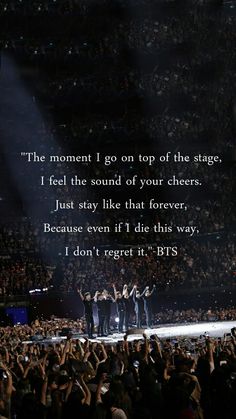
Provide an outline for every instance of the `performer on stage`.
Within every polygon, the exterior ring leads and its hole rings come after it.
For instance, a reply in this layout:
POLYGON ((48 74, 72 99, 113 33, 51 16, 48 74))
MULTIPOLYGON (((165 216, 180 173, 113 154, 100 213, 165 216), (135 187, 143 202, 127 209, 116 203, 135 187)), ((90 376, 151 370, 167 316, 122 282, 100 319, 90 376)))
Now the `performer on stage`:
POLYGON ((125 307, 125 318, 124 322, 125 326, 125 331, 127 331, 129 329, 130 325, 130 318, 132 310, 133 303, 131 300, 131 293, 129 293, 128 288, 129 287, 125 284, 123 288, 123 295, 125 307))
POLYGON ((143 303, 143 298, 142 300, 143 292, 141 295, 139 290, 137 290, 137 285, 134 285, 134 286, 130 294, 133 298, 135 315, 136 315, 136 324, 137 328, 141 328, 142 326, 142 321, 143 303))
POLYGON ((98 318, 99 322, 98 327, 98 336, 103 337, 101 336, 106 336, 105 332, 105 328, 106 310, 106 305, 105 298, 104 294, 97 291, 94 298, 94 302, 97 304, 98 314, 98 318))
POLYGON ((116 290, 116 289, 115 285, 113 285, 115 301, 117 306, 117 310, 119 319, 118 329, 120 333, 123 333, 123 330, 125 318, 125 305, 124 298, 121 292, 116 290))
POLYGON ((142 294, 142 296, 144 303, 144 309, 146 320, 146 322, 147 328, 151 328, 152 324, 152 296, 155 290, 156 290, 156 286, 154 284, 151 292, 148 285, 142 294))
POLYGON ((89 338, 94 338, 93 333, 94 326, 93 311, 93 303, 94 297, 92 298, 90 292, 87 292, 83 295, 81 290, 78 290, 78 292, 83 302, 84 306, 85 316, 87 328, 87 333, 89 338))
POLYGON ((107 290, 103 290, 104 299, 105 309, 105 317, 104 330, 106 335, 110 335, 111 333, 110 325, 111 311, 111 307, 113 302, 115 302, 114 298, 109 294, 107 290))

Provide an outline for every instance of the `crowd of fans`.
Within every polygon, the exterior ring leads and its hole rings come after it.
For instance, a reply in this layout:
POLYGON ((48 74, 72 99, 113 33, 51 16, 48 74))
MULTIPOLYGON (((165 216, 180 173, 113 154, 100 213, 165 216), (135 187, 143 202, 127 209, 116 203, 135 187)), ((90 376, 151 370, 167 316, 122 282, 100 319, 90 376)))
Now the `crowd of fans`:
MULTIPOLYGON (((200 240, 189 240, 185 243, 179 243, 181 247, 178 256, 174 258, 167 257, 158 258, 155 253, 155 244, 152 251, 147 250, 147 256, 121 257, 117 260, 111 257, 81 257, 76 259, 72 256, 68 258, 60 258, 58 262, 53 258, 49 248, 46 261, 32 247, 31 251, 26 252, 24 247, 19 247, 13 252, 4 241, 9 256, 1 257, 0 278, 0 295, 23 295, 36 288, 47 289, 53 287, 58 291, 67 292, 74 292, 79 285, 94 292, 103 287, 112 290, 112 284, 119 281, 120 287, 127 283, 130 288, 135 283, 141 288, 155 283, 158 291, 166 291, 182 289, 216 288, 220 289, 230 285, 233 289, 235 278, 235 261, 234 244, 233 237, 229 240, 222 239, 200 240)), ((23 246, 27 243, 24 240, 23 246)), ((20 242, 16 242, 18 247, 20 242)))
POLYGON ((27 25, 27 33, 22 33, 20 24, 6 27, 3 43, 6 50, 14 54, 33 68, 41 69, 46 71, 36 86, 35 97, 45 102, 56 114, 64 109, 65 127, 64 135, 71 144, 76 137, 86 144, 89 140, 101 138, 103 145, 106 133, 110 139, 118 132, 119 141, 126 141, 126 136, 136 138, 140 131, 159 143, 179 143, 192 146, 203 138, 211 136, 215 151, 223 146, 233 147, 233 96, 231 88, 235 80, 235 73, 233 68, 235 36, 234 29, 235 16, 222 13, 209 13, 203 8, 199 14, 198 1, 189 7, 184 7, 176 2, 165 2, 170 8, 154 8, 153 2, 140 2, 138 11, 132 12, 132 4, 130 14, 118 13, 119 7, 123 10, 121 2, 115 2, 114 9, 108 1, 98 5, 94 2, 84 7, 81 2, 68 2, 64 9, 53 2, 46 2, 47 7, 37 2, 33 6, 17 2, 10 2, 5 11, 12 18, 24 7, 23 22, 29 14, 33 19, 27 25), (134 106, 125 111, 125 106, 121 106, 121 118, 116 111, 113 116, 109 115, 109 108, 119 109, 119 102, 123 99, 127 103, 129 98, 139 99, 144 97, 151 104, 151 98, 156 97, 161 100, 157 103, 158 115, 143 116, 134 106), (75 112, 75 106, 91 104, 96 107, 92 115, 88 111, 84 117, 75 112), (63 38, 62 32, 67 22, 72 22, 63 38), (96 12, 103 23, 103 28, 99 25, 96 12), (39 38, 36 33, 40 28, 43 35, 39 38), (113 22, 112 32, 109 25, 111 18, 113 22), (55 23, 50 17, 55 12, 55 23), (62 10, 60 14, 56 13, 57 8, 62 10), (31 15, 34 8, 36 16, 31 15), (37 13, 41 20, 38 24, 37 13), (74 107, 73 113, 69 110, 74 107))
MULTIPOLYGON (((40 319, 33 322, 29 325, 22 325, 18 324, 13 327, 9 326, 0 328, 0 332, 4 339, 13 338, 19 339, 15 343, 32 340, 33 335, 45 339, 55 337, 64 336, 68 334, 68 329, 71 333, 84 335, 86 332, 86 322, 84 316, 76 320, 71 320, 67 318, 57 318, 53 315, 50 320, 45 320, 43 314, 40 319)), ((236 315, 236 311, 233 306, 229 306, 226 308, 222 307, 212 308, 208 310, 200 309, 192 309, 180 310, 164 309, 155 313, 153 319, 153 325, 156 326, 163 324, 187 323, 185 324, 216 321, 228 321, 235 320, 236 315)), ((116 310, 112 311, 112 329, 117 330, 117 322, 115 322, 116 310)), ((134 326, 134 317, 130 316, 132 320, 129 327, 134 326)), ((97 335, 97 321, 95 321, 95 332, 97 335)))
MULTIPOLYGON (((2 136, 7 158, 1 157, 1 176, 0 281, 0 297, 24 295, 36 289, 73 293, 80 289, 94 293, 105 288, 111 293, 114 282, 118 291, 127 283, 129 292, 134 284, 141 290, 155 284, 158 292, 185 290, 233 288, 236 273, 234 196, 235 190, 235 94, 235 13, 226 13, 221 1, 125 0, 46 0, 2 0, 0 10, 2 31, 1 38, 4 86, 1 84, 2 136), (56 164, 31 165, 19 164, 19 152, 33 149, 42 154, 78 154, 82 150, 115 154, 119 148, 127 155, 142 152, 147 155, 179 150, 191 156, 198 152, 219 155, 223 162, 212 167, 196 163, 172 163, 150 166, 133 164, 105 166, 101 164, 80 165, 56 164), (200 179, 202 185, 198 188, 148 188, 132 190, 103 188, 40 187, 40 175, 47 177, 53 173, 55 177, 76 174, 88 179, 137 177, 147 179, 168 179, 174 175, 184 179, 200 179), (97 201, 103 197, 124 203, 127 198, 147 202, 155 196, 157 202, 178 201, 186 202, 186 211, 157 211, 137 210, 103 211, 99 208, 95 213, 53 214, 54 200, 97 201), (95 257, 63 257, 63 249, 67 246, 73 249, 79 243, 83 248, 144 246, 146 256, 129 258, 95 257), (130 224, 131 232, 100 234, 55 234, 42 233, 42 224, 47 221, 54 225, 109 225, 121 222, 130 224), (172 232, 137 234, 132 229, 139 223, 172 226, 172 232), (162 244, 179 246, 178 256, 157 258, 155 247, 162 244), (187 234, 178 235, 175 226, 197 226, 199 233, 192 237, 187 234), (8 176, 11 167, 18 168, 17 177, 14 171, 8 176), (9 71, 10 83, 7 78, 5 67, 9 71)), ((130 342, 129 334, 114 344, 95 343, 83 338, 86 327, 85 320, 57 319, 36 321, 30 325, 0 327, 0 419, 62 419, 67 418, 110 419, 154 418, 165 419, 233 419, 236 390, 235 335, 233 331, 221 338, 211 339, 206 335, 194 338, 160 339, 155 335, 130 342), (65 340, 59 337, 69 331, 81 335, 81 339, 70 336, 65 340)), ((208 309, 164 310, 154 313, 153 324, 235 320, 235 307, 213 307, 208 309)), ((135 323, 133 312, 131 327, 135 323)))
POLYGON ((235 320, 235 309, 231 307, 227 308, 221 307, 217 309, 202 310, 202 309, 197 310, 193 309, 185 310, 164 310, 155 314, 153 324, 158 324, 183 323, 181 322, 189 323, 193 322, 193 323, 209 321, 220 321, 235 320))
MULTIPOLYGON (((151 167, 132 165, 79 165, 80 175, 87 178, 131 177, 136 174, 141 178, 170 178, 174 175, 183 178, 198 178, 202 183, 202 188, 173 188, 170 193, 171 198, 186 201, 187 211, 104 211, 100 209, 94 214, 80 214, 83 225, 96 224, 112 226, 119 222, 129 222, 132 228, 139 222, 173 226, 173 232, 139 234, 122 232, 118 234, 80 234, 79 242, 82 247, 135 245, 154 246, 163 240, 180 243, 180 251, 177 258, 164 258, 160 261, 150 250, 144 258, 120 259, 115 261, 111 258, 61 258, 65 246, 72 248, 78 244, 78 234, 42 234, 42 222, 49 220, 52 225, 73 225, 78 222, 77 214, 62 215, 48 214, 56 199, 97 200, 102 195, 123 200, 125 195, 148 202, 149 198, 158 195, 158 200, 166 198, 167 191, 145 189, 124 194, 124 189, 93 190, 82 188, 58 187, 54 189, 40 187, 38 177, 32 180, 32 166, 24 164, 18 172, 18 177, 25 193, 40 211, 31 215, 28 199, 22 209, 25 218, 15 216, 1 226, 1 242, 0 295, 24 294, 35 288, 48 288, 53 285, 63 292, 73 292, 78 285, 88 284, 93 292, 102 286, 109 288, 114 281, 119 280, 121 284, 136 282, 140 287, 154 283, 162 291, 179 288, 222 287, 233 284, 235 267, 234 240, 235 217, 233 196, 235 190, 234 155, 234 95, 232 87, 235 83, 234 61, 235 57, 235 14, 225 14, 218 4, 208 14, 207 2, 193 1, 190 8, 182 2, 162 1, 154 8, 153 1, 103 2, 64 1, 28 2, 10 0, 2 3, 3 24, 2 44, 5 56, 12 58, 30 90, 30 100, 25 102, 21 99, 21 120, 28 128, 16 134, 12 118, 4 118, 6 140, 12 153, 24 144, 25 150, 37 141, 37 152, 63 154, 67 150, 77 152, 83 145, 88 150, 105 150, 113 144, 129 144, 132 154, 141 150, 153 155, 155 150, 183 148, 190 156, 199 149, 220 155, 223 162, 212 167, 202 164, 170 163, 151 167), (197 226, 201 239, 176 234, 175 225, 197 226), (36 106, 43 108, 46 117, 35 124, 32 114, 36 106), (209 232, 215 234, 214 239, 208 237, 209 232), (26 20, 27 24, 26 32, 22 29, 26 20)), ((78 172, 78 167, 62 164, 52 166, 55 177, 78 172)), ((47 176, 52 169, 46 162, 36 173, 47 176)), ((14 97, 15 83, 6 87, 8 96, 14 97)), ((4 193, 1 204, 5 205, 4 193)))
POLYGON ((216 419, 224 417, 230 419, 234 417, 235 383, 235 334, 233 329, 223 337, 211 338, 206 334, 192 338, 184 337, 160 339, 155 334, 148 337, 144 332, 143 339, 130 340, 130 333, 125 334, 118 343, 110 343, 92 342, 86 339, 70 336, 66 339, 51 340, 32 342, 32 337, 47 337, 58 336, 58 331, 63 331, 63 327, 77 327, 77 332, 82 328, 79 323, 61 319, 56 319, 46 322, 37 320, 30 326, 18 326, 0 329, 0 382, 1 386, 0 405, 0 413, 2 418, 28 419, 34 417, 38 419, 62 419, 66 417, 75 418, 116 418, 128 419, 145 417, 149 418, 196 419, 216 419))

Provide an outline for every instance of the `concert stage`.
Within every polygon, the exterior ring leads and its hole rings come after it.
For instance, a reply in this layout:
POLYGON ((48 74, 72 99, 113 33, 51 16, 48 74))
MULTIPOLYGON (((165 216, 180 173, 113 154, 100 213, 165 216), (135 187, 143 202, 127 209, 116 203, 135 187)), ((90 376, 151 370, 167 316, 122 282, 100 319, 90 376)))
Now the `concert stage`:
MULTIPOLYGON (((198 337, 201 335, 206 334, 212 337, 223 337, 225 333, 230 333, 231 329, 236 326, 236 321, 223 321, 221 322, 209 322, 186 324, 180 324, 160 325, 159 327, 155 327, 151 329, 143 329, 143 333, 144 333, 149 337, 154 334, 161 338, 188 337, 198 337)), ((116 342, 123 339, 124 334, 115 333, 111 336, 100 338, 94 339, 94 341, 104 341, 108 343, 116 342)), ((143 337, 141 333, 133 333, 128 336, 128 340, 142 339, 143 337)))
MULTIPOLYGON (((128 334, 128 340, 133 341, 131 340, 143 339, 142 333, 144 333, 149 337, 155 333, 159 338, 168 339, 166 338, 185 337, 183 338, 192 337, 198 337, 205 334, 215 338, 218 337, 223 337, 225 333, 230 333, 231 329, 236 326, 236 321, 225 321, 219 322, 209 322, 186 324, 173 324, 161 325, 157 327, 153 327, 152 329, 131 329, 130 334, 128 334)), ((123 340, 124 334, 113 332, 113 334, 109 336, 105 337, 96 337, 93 339, 89 339, 93 342, 103 342, 111 344, 115 343, 119 341, 123 340)), ((50 344, 59 342, 63 340, 67 339, 67 336, 56 336, 49 339, 45 339, 37 341, 40 343, 50 344)), ((72 339, 80 339, 83 343, 84 339, 84 335, 74 333, 71 335, 72 339)), ((27 343, 36 343, 35 340, 24 342, 27 343)))

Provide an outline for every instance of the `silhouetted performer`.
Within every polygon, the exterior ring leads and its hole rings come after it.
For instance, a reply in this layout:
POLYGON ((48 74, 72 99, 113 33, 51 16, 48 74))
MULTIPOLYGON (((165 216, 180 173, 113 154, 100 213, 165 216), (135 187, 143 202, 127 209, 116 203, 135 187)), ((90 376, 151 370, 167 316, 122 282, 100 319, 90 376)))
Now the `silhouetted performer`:
POLYGON ((127 331, 129 329, 130 325, 130 319, 133 308, 133 301, 131 295, 129 294, 127 285, 124 285, 123 290, 123 295, 125 307, 125 321, 124 319, 125 327, 125 331, 127 331))
POLYGON ((93 316, 93 299, 90 292, 87 292, 83 295, 80 289, 78 292, 83 302, 84 306, 85 316, 87 328, 87 333, 89 338, 93 338, 94 321, 93 316))
POLYGON ((104 294, 97 291, 94 298, 94 302, 97 304, 98 314, 98 322, 99 320, 98 329, 98 336, 105 336, 105 328, 106 310, 106 303, 104 294))
POLYGON ((135 314, 136 318, 136 324, 137 328, 141 328, 142 326, 142 319, 143 305, 143 301, 142 297, 144 293, 140 294, 140 292, 141 291, 137 290, 137 285, 134 285, 130 295, 133 297, 134 307, 135 314))
POLYGON ((119 318, 118 329, 120 333, 124 333, 123 332, 125 317, 125 305, 124 298, 121 292, 120 291, 116 291, 115 285, 113 285, 115 300, 117 308, 118 316, 119 318))
POLYGON ((151 328, 152 324, 152 296, 156 288, 156 287, 154 284, 151 292, 148 285, 142 294, 142 298, 144 303, 144 309, 146 320, 146 324, 148 328, 151 328))
POLYGON ((105 298, 104 302, 105 306, 105 322, 104 326, 105 334, 107 335, 111 334, 110 324, 111 312, 111 307, 113 302, 115 302, 115 301, 112 297, 107 291, 108 290, 104 290, 103 293, 105 298))

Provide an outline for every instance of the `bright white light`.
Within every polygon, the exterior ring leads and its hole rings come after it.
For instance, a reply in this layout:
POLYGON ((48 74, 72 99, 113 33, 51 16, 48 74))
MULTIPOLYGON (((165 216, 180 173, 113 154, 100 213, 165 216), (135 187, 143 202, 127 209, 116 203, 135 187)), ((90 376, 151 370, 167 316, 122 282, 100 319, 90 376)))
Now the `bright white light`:
POLYGON ((230 331, 232 327, 235 327, 236 321, 225 321, 223 322, 206 322, 194 324, 190 324, 186 325, 185 324, 169 326, 164 326, 157 329, 145 329, 145 333, 149 336, 153 334, 157 334, 161 338, 166 338, 178 336, 185 336, 198 337, 206 332, 212 337, 218 337, 222 336, 226 331, 230 331))
POLYGON ((116 323, 119 323, 119 317, 116 317, 115 320, 116 323))

